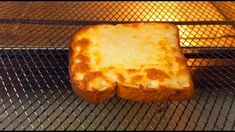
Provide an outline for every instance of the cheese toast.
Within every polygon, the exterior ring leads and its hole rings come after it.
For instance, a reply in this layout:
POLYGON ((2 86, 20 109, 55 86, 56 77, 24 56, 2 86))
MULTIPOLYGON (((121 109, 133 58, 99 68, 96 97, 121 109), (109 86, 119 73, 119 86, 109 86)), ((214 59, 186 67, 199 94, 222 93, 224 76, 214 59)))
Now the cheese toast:
POLYGON ((192 98, 195 94, 191 76, 186 64, 185 57, 181 50, 179 43, 179 32, 177 26, 173 24, 148 22, 139 22, 141 23, 111 24, 101 24, 89 26, 85 26, 74 34, 69 49, 69 72, 72 88, 80 98, 91 103, 101 103, 110 99, 116 94, 125 100, 136 101, 150 102, 170 100, 184 100, 192 98))

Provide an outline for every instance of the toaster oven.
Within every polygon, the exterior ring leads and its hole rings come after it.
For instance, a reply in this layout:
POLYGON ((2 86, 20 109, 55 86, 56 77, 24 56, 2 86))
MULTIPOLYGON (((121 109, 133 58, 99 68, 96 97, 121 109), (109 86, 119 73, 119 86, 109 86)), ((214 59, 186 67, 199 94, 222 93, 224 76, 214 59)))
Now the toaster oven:
POLYGON ((179 1, 177 2, 167 1, 77 1, 23 2, 10 1, 6 2, 0 2, 0 131, 11 130, 128 130, 132 131, 137 130, 235 130, 235 13, 235 3, 231 1, 216 2, 208 1, 179 1), (180 45, 187 60, 187 65, 192 75, 196 91, 195 98, 183 101, 168 101, 147 103, 126 101, 116 96, 110 100, 100 104, 90 104, 80 99, 72 90, 68 73, 68 47, 70 43, 71 37, 74 33, 84 26, 105 23, 115 24, 133 22, 147 22, 145 21, 160 22, 164 22, 176 24, 179 29, 180 40, 180 45))

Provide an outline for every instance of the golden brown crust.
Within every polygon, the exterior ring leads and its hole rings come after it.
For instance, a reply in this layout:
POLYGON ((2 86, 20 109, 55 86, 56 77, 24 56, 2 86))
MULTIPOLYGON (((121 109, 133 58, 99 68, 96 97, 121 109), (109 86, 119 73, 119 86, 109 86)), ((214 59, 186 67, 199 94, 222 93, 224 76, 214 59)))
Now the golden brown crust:
MULTIPOLYGON (((101 103, 112 98, 115 94, 117 94, 124 99, 134 101, 151 102, 167 100, 184 100, 189 99, 193 97, 195 93, 192 81, 190 79, 190 86, 186 88, 181 89, 161 86, 158 89, 145 87, 139 83, 139 86, 131 85, 128 86, 124 84, 117 84, 113 81, 114 85, 101 91, 95 89, 87 89, 86 87, 87 81, 85 76, 83 80, 79 81, 75 79, 75 74, 72 70, 72 68, 77 71, 86 73, 87 75, 90 71, 88 62, 90 61, 85 52, 89 44, 90 43, 88 39, 81 38, 79 41, 77 37, 91 28, 95 28, 95 26, 87 26, 83 28, 73 36, 72 41, 69 48, 69 75, 71 79, 71 84, 73 89, 78 96, 82 99, 88 102, 93 103, 101 103), (79 45, 80 49, 81 47, 79 54, 75 55, 74 48, 79 45), (74 61, 77 58, 81 61, 75 65, 74 61)), ((156 69, 145 69, 147 73, 147 77, 150 79, 155 79, 157 78, 163 80, 170 77, 164 72, 156 69)), ((178 64, 186 66, 186 62, 182 51, 181 57, 177 58, 178 64)), ((144 77, 141 75, 136 75, 132 77, 133 82, 137 82, 144 77)), ((168 28, 171 26, 175 27, 177 31, 178 31, 177 25, 169 24, 167 25, 163 24, 162 28, 168 28)), ((129 74, 135 73, 138 69, 126 69, 129 74)), ((178 40, 178 49, 174 50, 181 50, 179 43, 179 32, 176 31, 176 35, 178 40)), ((179 70, 178 74, 185 74, 189 73, 189 71, 179 70)), ((118 74, 118 79, 122 81, 126 79, 120 74, 118 74)), ((124 26, 130 26, 135 28, 139 25, 132 24, 128 24, 124 26)), ((87 80, 91 79, 97 75, 102 76, 98 73, 87 80)), ((104 25, 111 25, 109 24, 101 24, 104 25)), ((113 69, 113 66, 108 69, 113 69)), ((164 44, 161 45, 164 46, 164 44)))
POLYGON ((118 95, 122 98, 126 100, 132 101, 147 102, 153 102, 169 100, 169 101, 171 100, 180 101, 190 99, 195 95, 195 92, 193 87, 193 83, 191 82, 189 87, 184 88, 180 89, 168 87, 160 86, 159 89, 150 88, 144 87, 141 85, 140 85, 137 87, 128 86, 122 85, 118 85, 116 91, 118 95))

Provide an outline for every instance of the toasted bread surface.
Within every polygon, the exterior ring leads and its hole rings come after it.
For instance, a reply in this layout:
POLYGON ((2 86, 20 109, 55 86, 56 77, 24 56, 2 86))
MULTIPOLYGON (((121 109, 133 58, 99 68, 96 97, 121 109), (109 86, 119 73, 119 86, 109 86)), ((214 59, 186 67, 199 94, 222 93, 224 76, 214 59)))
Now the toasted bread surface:
POLYGON ((185 61, 184 56, 179 45, 179 35, 177 26, 172 24, 160 23, 152 23, 135 23, 111 25, 112 24, 103 24, 91 26, 87 26, 83 28, 74 35, 70 45, 69 68, 69 72, 73 89, 82 99, 92 103, 100 103, 110 99, 116 94, 127 100, 139 101, 143 101, 147 102, 151 101, 174 100, 181 100, 193 98, 194 93, 194 89, 191 77, 185 61))

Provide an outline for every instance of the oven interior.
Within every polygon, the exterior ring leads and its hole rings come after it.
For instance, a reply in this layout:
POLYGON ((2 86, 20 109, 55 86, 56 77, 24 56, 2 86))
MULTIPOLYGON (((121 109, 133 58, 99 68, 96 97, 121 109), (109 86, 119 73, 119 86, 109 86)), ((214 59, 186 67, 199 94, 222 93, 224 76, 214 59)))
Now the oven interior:
POLYGON ((231 1, 215 2, 209 2, 205 1, 195 2, 183 1, 179 2, 163 1, 118 1, 114 2, 106 1, 88 2, 90 1, 77 2, 73 1, 65 2, 61 1, 51 2, 15 2, 0 2, 0 130, 235 130, 235 13, 235 2, 231 1), (142 21, 165 22, 176 24, 179 28, 180 44, 187 59, 187 64, 192 74, 196 90, 196 94, 193 99, 185 101, 173 101, 149 103, 135 102, 129 102, 117 97, 98 105, 88 103, 82 100, 75 94, 71 88, 68 73, 68 47, 72 35, 82 27, 88 25, 107 23, 118 24, 116 23, 138 22, 142 21))

